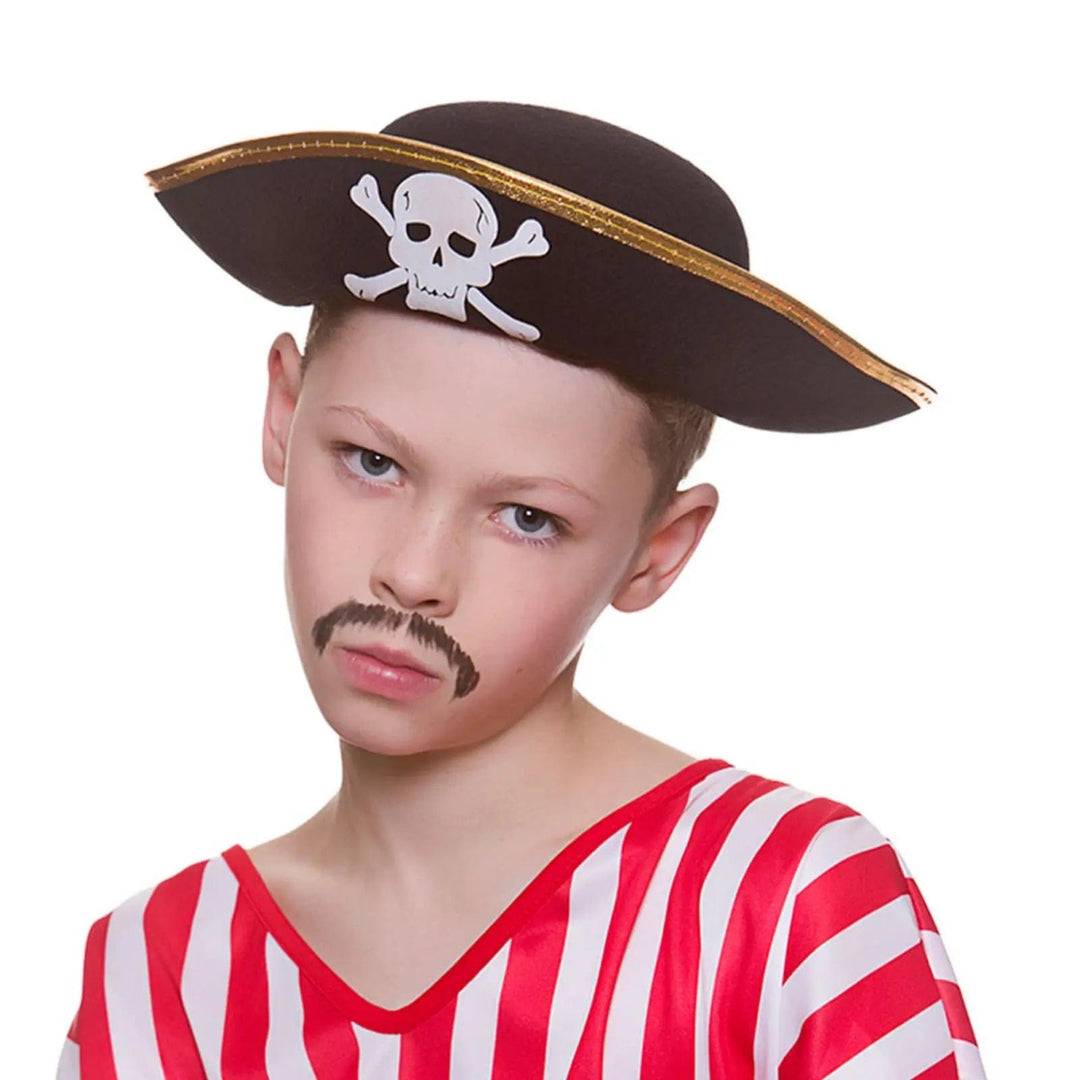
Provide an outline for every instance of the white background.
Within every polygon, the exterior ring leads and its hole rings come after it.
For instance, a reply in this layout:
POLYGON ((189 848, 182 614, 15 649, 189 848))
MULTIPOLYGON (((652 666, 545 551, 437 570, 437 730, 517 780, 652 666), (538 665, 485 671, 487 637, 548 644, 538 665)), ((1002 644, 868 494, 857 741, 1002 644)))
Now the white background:
POLYGON ((403 112, 438 102, 500 98, 572 109, 631 128, 691 159, 724 186, 744 219, 754 272, 795 295, 878 354, 938 388, 935 405, 880 427, 827 435, 781 435, 718 422, 711 448, 687 480, 715 483, 721 507, 685 574, 654 608, 631 616, 608 609, 593 629, 579 669, 581 692, 610 713, 697 756, 713 756, 851 804, 893 839, 923 889, 953 960, 991 1078, 1069 1074, 1075 971, 1075 628, 1076 190, 1072 36, 1046 5, 665 3, 640 19, 630 7, 553 2, 523 5, 309 4, 282 13, 265 4, 27 6, 6 17, 4 256, 5 281, 3 811, 5 1075, 50 1075, 78 1001, 83 942, 90 923, 134 892, 234 843, 250 846, 295 826, 335 790, 337 745, 310 696, 290 633, 282 583, 283 494, 263 473, 259 449, 268 345, 281 328, 302 336, 308 310, 279 308, 251 293, 202 255, 157 205, 143 172, 234 140, 309 129, 375 131, 403 112))

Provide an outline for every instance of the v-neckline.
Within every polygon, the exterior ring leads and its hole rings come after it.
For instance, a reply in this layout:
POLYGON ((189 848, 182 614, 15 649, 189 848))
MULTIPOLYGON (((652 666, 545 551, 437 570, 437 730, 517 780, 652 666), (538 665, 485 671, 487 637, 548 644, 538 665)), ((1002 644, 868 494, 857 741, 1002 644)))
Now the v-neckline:
POLYGON ((635 818, 687 788, 706 775, 731 765, 715 757, 692 761, 651 788, 601 817, 558 851, 447 970, 410 1002, 393 1010, 376 1004, 357 992, 316 953, 281 910, 247 851, 238 843, 220 853, 269 934, 338 1011, 355 1024, 376 1032, 400 1034, 417 1026, 457 995, 483 968, 572 873, 601 843, 635 818))

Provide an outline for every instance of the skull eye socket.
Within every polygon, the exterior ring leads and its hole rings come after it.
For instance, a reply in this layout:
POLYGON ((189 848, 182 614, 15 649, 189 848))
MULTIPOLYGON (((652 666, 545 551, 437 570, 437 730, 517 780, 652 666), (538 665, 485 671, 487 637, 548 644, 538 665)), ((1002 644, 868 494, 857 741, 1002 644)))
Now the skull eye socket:
POLYGON ((464 257, 469 258, 474 254, 477 245, 474 241, 456 232, 451 232, 447 240, 447 245, 456 253, 464 257))
POLYGON ((413 221, 406 224, 405 231, 407 237, 412 241, 417 242, 421 242, 429 238, 432 232, 431 228, 427 223, 420 221, 413 221))

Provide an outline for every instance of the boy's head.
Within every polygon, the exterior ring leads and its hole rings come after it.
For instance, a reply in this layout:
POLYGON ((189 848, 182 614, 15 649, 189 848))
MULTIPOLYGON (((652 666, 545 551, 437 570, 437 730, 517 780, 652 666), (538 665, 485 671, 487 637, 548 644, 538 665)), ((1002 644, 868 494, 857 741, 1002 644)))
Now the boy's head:
POLYGON ((396 753, 451 746, 505 730, 523 716, 566 716, 576 661, 587 629, 608 603, 625 612, 651 605, 677 578, 716 509, 717 491, 706 483, 679 492, 676 485, 705 448, 715 415, 759 428, 808 432, 846 430, 904 416, 932 400, 933 388, 876 356, 798 300, 750 272, 746 234, 732 200, 706 173, 675 153, 635 133, 579 114, 518 103, 479 101, 437 105, 401 116, 378 133, 305 132, 229 144, 148 174, 161 202, 186 232, 231 275, 278 304, 317 304, 304 356, 288 334, 272 347, 263 449, 267 473, 286 488, 287 594, 304 667, 325 716, 347 741, 396 753), (427 682, 358 660, 348 645, 401 647, 434 670, 427 682))
POLYGON ((281 335, 271 348, 263 459, 270 478, 286 488, 286 580, 290 612, 306 675, 325 718, 346 742, 380 753, 403 754, 470 744, 506 730, 524 716, 561 718, 571 702, 574 669, 587 631, 608 603, 625 612, 649 606, 674 582, 715 511, 717 492, 708 483, 675 492, 679 480, 705 447, 713 418, 692 407, 642 395, 605 370, 567 363, 523 342, 471 329, 437 316, 399 312, 354 301, 352 307, 315 310, 303 355, 290 335, 281 335), (376 644, 404 650, 439 677, 412 699, 357 692, 355 660, 343 646, 376 644))

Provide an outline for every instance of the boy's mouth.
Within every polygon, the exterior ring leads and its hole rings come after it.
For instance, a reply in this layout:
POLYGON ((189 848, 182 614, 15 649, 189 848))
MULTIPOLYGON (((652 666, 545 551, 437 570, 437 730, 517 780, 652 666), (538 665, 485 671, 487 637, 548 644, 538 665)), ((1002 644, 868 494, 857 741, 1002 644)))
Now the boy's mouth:
POLYGON ((334 659, 346 681, 353 689, 391 700, 402 702, 410 702, 430 694, 443 684, 442 677, 410 666, 395 664, 384 660, 378 653, 399 657, 408 655, 372 646, 373 652, 341 647, 334 649, 334 659))
POLYGON ((376 644, 360 646, 342 646, 348 651, 361 653, 370 656, 391 667, 413 670, 432 677, 440 677, 437 673, 407 652, 376 644))

